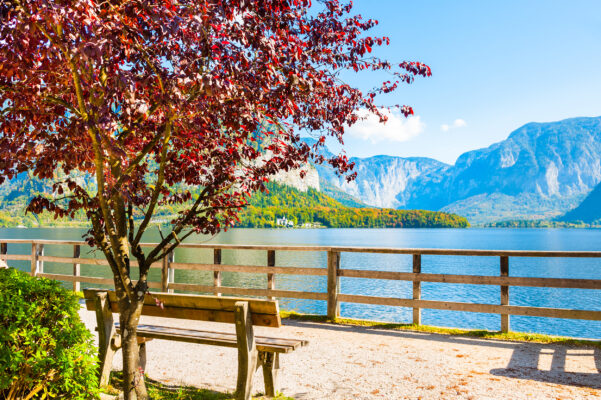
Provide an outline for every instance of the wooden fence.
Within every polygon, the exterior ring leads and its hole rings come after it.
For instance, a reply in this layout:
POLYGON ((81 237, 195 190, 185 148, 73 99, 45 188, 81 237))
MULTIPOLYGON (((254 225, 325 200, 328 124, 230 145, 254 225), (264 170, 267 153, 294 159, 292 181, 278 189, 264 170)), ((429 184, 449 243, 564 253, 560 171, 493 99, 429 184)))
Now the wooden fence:
MULTIPOLYGON (((501 314, 501 331, 510 331, 510 315, 545 317, 590 320, 601 320, 601 311, 509 305, 509 286, 561 288, 601 289, 601 279, 575 279, 509 276, 509 261, 510 257, 601 258, 601 252, 530 251, 426 249, 291 246, 181 244, 179 248, 213 249, 213 263, 209 264, 176 262, 173 253, 151 268, 161 268, 161 281, 149 282, 149 288, 169 292, 174 290, 220 294, 304 299, 327 301, 327 315, 331 318, 339 317, 340 302, 407 307, 413 309, 413 324, 421 324, 421 309, 434 309, 501 314), (421 299, 421 282, 433 282, 455 284, 498 285, 500 292, 500 304, 484 304, 429 300, 421 299), (490 276, 445 274, 422 273, 422 255, 490 257, 499 257, 499 276, 490 276), (381 297, 340 293, 340 277, 409 281, 413 284, 412 298, 381 297), (412 254, 413 264, 412 272, 400 272, 354 269, 350 267, 340 268, 341 253, 412 254), (276 290, 275 279, 277 274, 327 276, 327 292, 276 290), (327 268, 276 266, 276 251, 294 251, 327 252, 327 268), (226 265, 221 263, 223 250, 243 250, 265 251, 267 256, 267 266, 237 265, 226 265), (266 289, 221 286, 221 273, 225 272, 267 274, 267 285, 266 289), (213 285, 204 285, 189 283, 178 283, 173 280, 175 269, 213 272, 213 285)), ((113 279, 85 276, 80 275, 81 264, 109 265, 105 259, 81 258, 81 249, 88 246, 80 241, 38 240, 14 240, 0 239, 0 260, 29 260, 31 264, 31 274, 62 281, 73 282, 73 290, 80 290, 80 283, 113 285, 113 279), (73 246, 73 257, 44 256, 44 247, 52 245, 73 246), (71 275, 44 273, 44 262, 71 264, 74 270, 71 275), (31 254, 7 254, 9 244, 31 244, 31 254)), ((154 244, 142 244, 147 248, 154 244)))

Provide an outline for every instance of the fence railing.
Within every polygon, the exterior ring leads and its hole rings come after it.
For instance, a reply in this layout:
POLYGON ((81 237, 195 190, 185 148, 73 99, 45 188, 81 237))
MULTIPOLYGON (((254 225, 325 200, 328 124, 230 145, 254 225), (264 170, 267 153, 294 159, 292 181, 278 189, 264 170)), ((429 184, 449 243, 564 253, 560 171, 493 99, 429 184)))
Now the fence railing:
MULTIPOLYGON (((509 286, 554 288, 601 289, 601 279, 582 279, 509 276, 509 259, 513 257, 568 258, 601 258, 601 252, 478 250, 378 248, 348 247, 189 244, 180 244, 179 249, 213 249, 213 264, 177 262, 173 254, 151 267, 161 269, 161 280, 149 282, 150 288, 168 292, 176 290, 231 295, 260 296, 270 298, 289 298, 327 301, 327 317, 334 318, 340 316, 340 302, 406 307, 413 309, 413 324, 421 324, 421 309, 432 309, 501 314, 501 331, 510 331, 510 315, 545 317, 590 320, 601 320, 601 311, 589 310, 509 305, 509 286), (421 299, 421 282, 432 282, 454 284, 497 285, 500 291, 500 304, 485 304, 421 299), (485 257, 499 257, 499 276, 422 273, 422 255, 485 257), (340 277, 408 281, 413 283, 412 298, 383 297, 340 293, 340 277), (341 268, 341 253, 403 254, 412 255, 412 272, 401 272, 359 269, 350 267, 341 268), (277 274, 327 276, 327 292, 319 292, 276 289, 275 278, 277 274), (278 251, 327 252, 327 268, 277 266, 276 255, 278 251), (222 250, 257 250, 266 252, 266 266, 222 264, 222 250), (267 274, 267 288, 255 288, 222 286, 222 272, 267 274), (174 282, 175 269, 213 272, 213 285, 174 282)), ((113 285, 113 280, 99 277, 81 276, 81 264, 108 265, 106 259, 81 258, 81 249, 88 246, 82 241, 0 239, 0 260, 30 260, 32 275, 73 283, 73 290, 80 290, 80 283, 113 285), (73 257, 44 256, 44 247, 53 245, 73 246, 73 257), (45 273, 44 262, 68 264, 73 266, 73 274, 45 273), (8 246, 12 244, 31 244, 31 254, 8 254, 8 246)), ((154 245, 148 243, 141 246, 150 247, 154 245)))

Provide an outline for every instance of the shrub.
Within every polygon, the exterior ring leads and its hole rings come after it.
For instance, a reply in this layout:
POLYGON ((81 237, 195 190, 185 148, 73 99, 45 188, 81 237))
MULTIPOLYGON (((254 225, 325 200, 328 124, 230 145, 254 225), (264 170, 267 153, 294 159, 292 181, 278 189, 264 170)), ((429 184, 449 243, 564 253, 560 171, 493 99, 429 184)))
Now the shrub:
POLYGON ((98 395, 96 351, 92 341, 92 336, 80 319, 78 313, 80 307, 75 294, 62 288, 58 282, 42 278, 35 278, 14 269, 0 269, 0 398, 9 399, 44 399, 48 398, 67 399, 95 399, 98 395))

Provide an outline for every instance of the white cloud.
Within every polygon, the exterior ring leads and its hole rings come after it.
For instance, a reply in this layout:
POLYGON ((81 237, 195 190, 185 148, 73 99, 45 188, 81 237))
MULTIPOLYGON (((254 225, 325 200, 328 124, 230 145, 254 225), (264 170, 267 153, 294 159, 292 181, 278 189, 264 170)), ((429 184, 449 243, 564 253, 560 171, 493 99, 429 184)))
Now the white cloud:
POLYGON ((440 128, 444 132, 446 132, 453 128, 459 128, 467 126, 467 125, 466 121, 460 118, 459 118, 455 120, 454 121, 451 125, 447 124, 442 124, 440 128))
POLYGON ((380 111, 387 116, 388 120, 384 123, 380 123, 378 117, 370 113, 366 110, 361 110, 357 112, 360 118, 355 124, 345 130, 348 135, 365 140, 369 140, 373 143, 384 141, 394 141, 401 142, 406 141, 418 135, 423 132, 425 125, 421 120, 419 116, 412 116, 405 118, 399 111, 389 111, 385 109, 380 111))
POLYGON ((458 128, 459 127, 465 127, 467 124, 465 120, 461 119, 456 119, 453 124, 453 126, 458 128))

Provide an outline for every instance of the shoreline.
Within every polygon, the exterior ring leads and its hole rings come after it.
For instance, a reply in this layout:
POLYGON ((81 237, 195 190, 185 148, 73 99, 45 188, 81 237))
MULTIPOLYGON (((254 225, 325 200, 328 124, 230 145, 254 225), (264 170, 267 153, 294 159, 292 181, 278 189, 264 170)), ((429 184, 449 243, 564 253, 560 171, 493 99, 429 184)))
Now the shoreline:
MULTIPOLYGON (((568 229, 581 230, 587 229, 596 230, 601 229, 601 225, 580 225, 558 226, 494 226, 486 225, 472 225, 465 227, 439 227, 435 226, 429 227, 327 227, 327 226, 313 227, 231 227, 226 230, 250 230, 254 229, 269 230, 277 230, 292 231, 297 230, 301 231, 318 230, 405 230, 424 230, 428 229, 443 230, 476 230, 480 229, 489 230, 497 229, 510 230, 524 230, 528 229, 537 230, 570 230, 568 229)), ((22 230, 31 229, 52 229, 56 228, 65 229, 90 229, 91 225, 72 223, 74 224, 56 225, 30 226, 17 225, 13 226, 0 226, 0 229, 18 229, 22 230)), ((149 226, 165 226, 167 225, 152 224, 149 226)))

